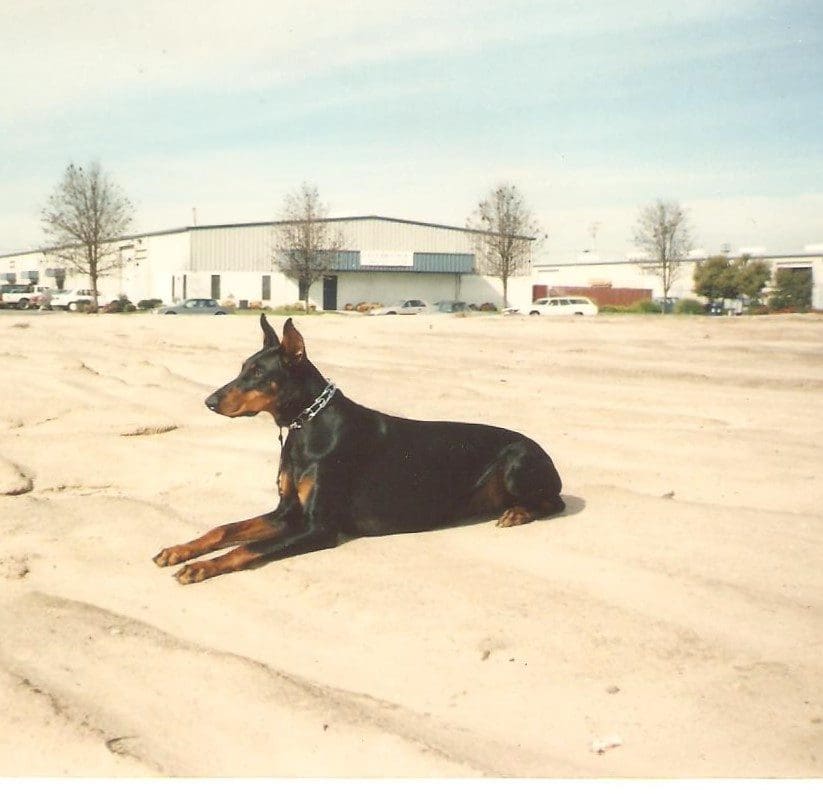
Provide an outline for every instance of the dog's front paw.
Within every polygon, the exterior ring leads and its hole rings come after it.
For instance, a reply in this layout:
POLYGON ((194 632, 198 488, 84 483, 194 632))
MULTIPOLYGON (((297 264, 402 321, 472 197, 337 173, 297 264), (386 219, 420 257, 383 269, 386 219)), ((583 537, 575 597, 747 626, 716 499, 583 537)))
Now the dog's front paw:
POLYGON ((507 509, 500 517, 497 522, 497 526, 504 527, 511 527, 528 523, 534 520, 534 516, 526 508, 515 506, 507 509))
POLYGON ((188 584, 201 582, 213 575, 211 570, 209 564, 205 563, 194 563, 187 565, 182 568, 174 575, 178 582, 185 585, 188 584))
POLYGON ((164 549, 153 557, 153 561, 160 567, 172 566, 184 561, 188 558, 179 546, 175 546, 164 549))

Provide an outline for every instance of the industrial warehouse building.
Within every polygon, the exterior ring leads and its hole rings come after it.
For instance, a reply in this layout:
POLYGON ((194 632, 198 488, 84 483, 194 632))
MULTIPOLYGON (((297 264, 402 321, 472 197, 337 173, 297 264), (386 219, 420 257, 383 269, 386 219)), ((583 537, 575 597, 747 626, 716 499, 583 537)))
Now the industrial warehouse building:
MULTIPOLYGON (((419 298, 431 302, 455 298, 477 304, 488 302, 502 305, 502 287, 498 279, 477 275, 475 245, 479 232, 458 227, 375 216, 327 219, 340 232, 345 243, 330 274, 310 288, 309 299, 319 307, 330 311, 363 302, 393 303, 404 298, 419 298)), ((298 285, 280 273, 273 261, 280 221, 213 226, 195 226, 123 237, 114 246, 122 266, 99 281, 98 289, 105 298, 125 294, 134 302, 155 297, 168 304, 192 297, 210 297, 243 305, 279 306, 293 303, 300 299, 298 285)), ((0 256, 0 283, 35 282, 51 286, 88 287, 86 276, 64 272, 62 262, 52 253, 40 250, 0 256)), ((509 302, 531 300, 530 279, 518 278, 509 283, 509 302)))
MULTIPOLYGON (((543 295, 554 291, 566 293, 574 291, 591 295, 596 302, 599 290, 615 288, 629 291, 646 290, 649 298, 662 296, 660 280, 650 263, 636 260, 600 261, 595 257, 588 255, 573 263, 539 264, 533 268, 532 280, 536 286, 535 293, 543 295)), ((805 245, 803 253, 768 255, 760 249, 743 249, 729 256, 736 258, 744 254, 763 259, 771 264, 772 275, 779 269, 796 269, 809 271, 811 275, 813 309, 823 309, 823 245, 805 245)), ((686 259, 682 262, 669 295, 674 298, 701 298, 693 292, 695 266, 706 257, 686 259)))
MULTIPOLYGON (((453 298, 476 304, 490 303, 503 307, 501 279, 478 274, 476 248, 479 231, 460 227, 376 216, 333 218, 327 221, 339 230, 345 244, 330 274, 310 287, 309 298, 319 309, 337 310, 363 302, 393 304, 404 298, 418 298, 431 302, 453 298)), ((281 222, 269 222, 187 227, 127 236, 115 242, 116 255, 122 266, 99 281, 98 287, 105 300, 125 293, 133 302, 154 298, 169 304, 188 298, 211 297, 240 305, 275 307, 294 303, 300 298, 298 285, 280 273, 273 261, 281 222)), ((576 262, 527 265, 528 274, 509 279, 509 305, 525 305, 537 294, 587 292, 598 302, 620 303, 618 293, 646 291, 646 296, 661 296, 660 279, 649 270, 649 264, 634 260, 596 261, 590 255, 576 262)), ((53 287, 88 287, 87 275, 67 273, 60 259, 46 249, 0 255, 0 283, 36 283, 53 287)), ((823 310, 823 246, 807 246, 802 254, 756 255, 766 259, 774 268, 808 269, 812 276, 812 306, 823 310)), ((676 298, 693 296, 693 271, 698 259, 686 260, 670 294, 676 298)))

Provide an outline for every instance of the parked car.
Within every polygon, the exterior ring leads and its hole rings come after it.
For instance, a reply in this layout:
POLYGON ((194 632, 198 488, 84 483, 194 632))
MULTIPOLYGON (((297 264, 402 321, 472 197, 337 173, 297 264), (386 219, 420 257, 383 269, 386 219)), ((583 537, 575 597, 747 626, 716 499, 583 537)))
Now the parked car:
POLYGON ((14 308, 23 310, 29 308, 37 294, 35 286, 30 284, 14 284, 0 286, 0 304, 5 308, 14 308))
MULTIPOLYGON (((93 293, 91 289, 84 288, 76 289, 64 289, 60 290, 47 287, 36 287, 37 292, 33 297, 30 304, 33 307, 39 307, 44 301, 47 290, 51 298, 49 304, 52 309, 61 309, 74 312, 81 310, 91 305, 93 301, 93 293)), ((123 302, 120 298, 113 298, 98 292, 98 308, 102 311, 114 304, 116 306, 110 311, 117 311, 117 306, 123 302)))
POLYGON ((594 316, 598 315, 598 306, 587 297, 570 295, 562 296, 541 298, 534 302, 527 308, 520 310, 521 313, 530 315, 559 316, 571 316, 575 315, 594 316))
POLYGON ((29 304, 29 308, 35 308, 46 307, 51 308, 51 299, 56 291, 54 288, 47 286, 37 286, 29 304))
POLYGON ((395 304, 374 309, 369 312, 370 315, 410 315, 424 313, 430 311, 430 307, 425 301, 418 299, 404 299, 395 304))
POLYGON ((225 315, 235 311, 230 307, 223 307, 214 299, 195 298, 188 299, 174 305, 157 309, 157 313, 169 315, 182 314, 196 314, 225 315))
MULTIPOLYGON (((53 309, 60 308, 69 311, 78 311, 91 304, 93 300, 93 293, 91 289, 85 288, 71 289, 56 290, 52 291, 52 296, 51 305, 53 309)), ((98 306, 102 306, 109 302, 112 298, 107 298, 98 292, 98 306)))
POLYGON ((661 313, 669 314, 674 312, 674 309, 678 299, 674 297, 669 296, 665 300, 661 297, 655 298, 652 301, 661 307, 661 313))
POLYGON ((435 303, 434 305, 437 311, 445 313, 461 313, 470 311, 467 303, 463 301, 451 300, 442 300, 435 303))
POLYGON ((741 316, 743 309, 743 304, 741 300, 737 299, 721 299, 723 300, 709 301, 706 305, 706 310, 707 314, 717 316, 741 316))

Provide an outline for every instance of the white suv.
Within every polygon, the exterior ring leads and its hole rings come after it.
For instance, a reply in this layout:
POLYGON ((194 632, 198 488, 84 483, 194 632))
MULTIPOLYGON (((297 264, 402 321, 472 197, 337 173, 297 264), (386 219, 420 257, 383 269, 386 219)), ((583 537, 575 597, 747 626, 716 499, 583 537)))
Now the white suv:
POLYGON ((410 315, 430 312, 430 308, 426 302, 420 299, 404 299, 393 305, 374 309, 369 312, 370 315, 410 315))
POLYGON ((596 316, 598 312, 598 306, 587 297, 570 295, 541 298, 534 302, 524 313, 531 315, 564 316, 574 315, 589 316, 596 316))
MULTIPOLYGON (((52 308, 61 308, 71 311, 76 311, 86 305, 90 305, 93 298, 92 290, 88 289, 68 289, 68 290, 53 291, 51 304, 52 308)), ((98 305, 102 306, 109 302, 103 295, 98 292, 98 305)))

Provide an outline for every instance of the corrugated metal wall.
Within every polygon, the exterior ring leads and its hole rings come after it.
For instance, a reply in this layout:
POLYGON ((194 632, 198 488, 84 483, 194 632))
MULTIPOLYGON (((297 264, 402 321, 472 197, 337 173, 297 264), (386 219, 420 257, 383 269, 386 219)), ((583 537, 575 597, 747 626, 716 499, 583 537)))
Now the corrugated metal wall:
MULTIPOLYGON (((334 222, 341 230, 347 251, 341 252, 339 270, 354 270, 360 266, 360 251, 415 252, 414 270, 420 272, 471 272, 474 266, 473 235, 464 231, 407 222, 376 219, 357 219, 334 222)), ((269 224, 191 229, 191 269, 195 271, 233 272, 250 271, 266 271, 272 269, 272 252, 276 242, 276 226, 269 224)))
POLYGON ((211 228, 197 228, 191 230, 191 270, 196 271, 234 272, 251 271, 266 271, 274 268, 271 261, 273 244, 272 226, 268 224, 263 225, 211 228))
POLYGON ((465 231, 432 225, 375 218, 367 218, 339 222, 346 242, 346 247, 355 250, 431 251, 446 253, 468 253, 473 251, 473 235, 465 231))

